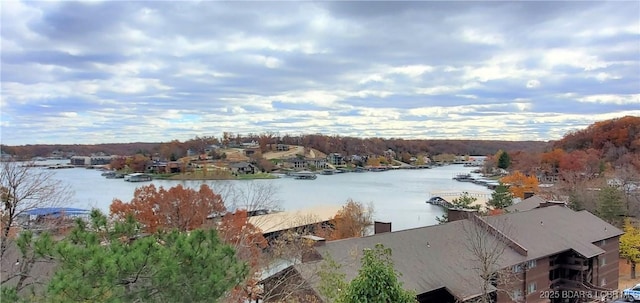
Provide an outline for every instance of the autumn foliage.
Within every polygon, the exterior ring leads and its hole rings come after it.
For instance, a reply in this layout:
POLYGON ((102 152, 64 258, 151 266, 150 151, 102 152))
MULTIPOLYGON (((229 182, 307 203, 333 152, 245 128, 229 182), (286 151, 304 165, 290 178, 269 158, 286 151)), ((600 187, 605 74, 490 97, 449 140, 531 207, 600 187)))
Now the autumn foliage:
POLYGON ((123 220, 130 214, 143 225, 146 232, 154 233, 159 230, 176 229, 180 231, 188 231, 201 227, 206 221, 210 214, 222 213, 226 210, 221 196, 213 192, 209 186, 204 184, 197 190, 178 185, 167 190, 162 187, 156 188, 153 184, 137 188, 134 193, 134 198, 127 203, 115 198, 110 206, 110 213, 112 218, 123 220))
POLYGON ((332 221, 331 220, 333 228, 327 232, 326 236, 328 240, 334 240, 365 236, 367 228, 373 223, 372 220, 373 211, 372 206, 367 206, 359 202, 354 201, 350 199, 347 202, 336 215, 332 221))
POLYGON ((582 130, 570 133, 556 143, 555 147, 566 150, 587 149, 592 148, 606 151, 615 148, 623 148, 632 152, 640 152, 640 117, 632 116, 626 116, 624 117, 597 122, 582 130))
POLYGON ((538 181, 537 177, 532 175, 528 176, 524 174, 519 171, 515 171, 515 172, 500 179, 500 182, 509 186, 510 191, 514 197, 524 198, 525 191, 526 192, 538 193, 538 181))
POLYGON ((247 210, 238 210, 232 213, 227 211, 220 194, 216 194, 207 184, 202 184, 198 190, 184 187, 180 185, 167 189, 162 187, 156 188, 153 184, 136 189, 133 199, 127 203, 115 199, 110 207, 111 217, 117 220, 125 220, 130 214, 143 225, 145 231, 151 233, 173 229, 180 231, 191 231, 202 227, 215 228, 223 242, 234 247, 237 257, 249 266, 248 278, 234 289, 226 298, 227 302, 244 302, 248 299, 256 299, 258 293, 259 271, 261 267, 262 251, 268 245, 260 229, 249 223, 247 210), (217 216, 215 220, 208 220, 207 217, 212 214, 217 216))

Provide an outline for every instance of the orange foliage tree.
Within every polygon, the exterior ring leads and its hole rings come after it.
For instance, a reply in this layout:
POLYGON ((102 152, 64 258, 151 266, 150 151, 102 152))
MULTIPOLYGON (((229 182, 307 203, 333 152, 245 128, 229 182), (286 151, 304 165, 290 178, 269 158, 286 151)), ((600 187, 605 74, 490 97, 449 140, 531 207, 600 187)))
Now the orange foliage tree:
POLYGON ((127 203, 115 198, 110 206, 111 217, 118 220, 124 220, 129 214, 133 215, 136 220, 142 224, 146 232, 155 232, 159 230, 174 229, 181 231, 188 231, 201 227, 206 221, 210 214, 222 214, 226 210, 221 196, 213 192, 209 186, 204 184, 197 190, 178 185, 167 190, 162 187, 156 188, 153 184, 135 189, 133 200, 127 203))
POLYGON ((524 192, 530 192, 537 193, 539 189, 538 186, 538 181, 536 177, 532 175, 528 176, 524 174, 519 171, 515 171, 515 172, 500 179, 501 183, 509 185, 509 189, 514 197, 524 198, 524 192))
POLYGON ((335 240, 356 237, 361 237, 366 235, 367 228, 373 224, 372 218, 373 214, 373 207, 370 205, 367 206, 360 202, 354 201, 350 198, 345 205, 338 212, 332 221, 332 230, 328 231, 328 236, 326 237, 330 240, 335 240))
POLYGON ((140 154, 137 154, 131 157, 127 157, 125 161, 126 165, 126 169, 128 169, 128 171, 137 172, 144 172, 146 168, 147 163, 151 160, 150 159, 144 155, 140 154))
POLYGON ((541 153, 522 151, 516 151, 509 154, 511 158, 511 164, 509 168, 513 170, 518 170, 526 174, 535 173, 541 168, 541 153))
POLYGON ((237 257, 249 264, 249 271, 248 278, 243 284, 236 286, 227 299, 227 302, 238 302, 255 301, 260 293, 258 286, 260 279, 260 272, 262 258, 262 251, 268 244, 260 229, 251 224, 248 220, 247 210, 241 209, 233 213, 229 212, 224 215, 217 226, 217 229, 221 238, 227 244, 234 246, 237 257))
POLYGON ((555 172, 559 169, 560 163, 562 159, 565 155, 566 153, 563 149, 557 148, 552 151, 544 153, 541 156, 541 160, 542 164, 545 164, 547 170, 552 171, 550 172, 555 172))

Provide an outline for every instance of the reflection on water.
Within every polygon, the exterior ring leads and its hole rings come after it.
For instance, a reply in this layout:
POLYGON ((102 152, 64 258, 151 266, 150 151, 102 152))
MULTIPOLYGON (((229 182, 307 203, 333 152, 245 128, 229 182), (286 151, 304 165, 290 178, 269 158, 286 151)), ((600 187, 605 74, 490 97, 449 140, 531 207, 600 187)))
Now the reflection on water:
MULTIPOLYGON (((457 174, 469 172, 474 169, 457 165, 452 165, 432 169, 414 170, 397 170, 381 172, 349 173, 330 175, 320 175, 314 180, 298 180, 291 178, 284 178, 268 180, 242 181, 180 181, 158 180, 151 181, 157 186, 171 187, 180 184, 195 188, 204 182, 215 188, 221 184, 229 182, 266 182, 274 185, 277 189, 277 195, 283 208, 288 210, 299 209, 319 205, 342 205, 349 199, 373 204, 375 212, 374 216, 376 220, 391 222, 393 231, 436 224, 435 217, 442 214, 442 209, 425 203, 430 192, 445 191, 464 191, 491 192, 484 187, 467 182, 458 182, 451 179, 457 174)), ((85 208, 95 207, 107 212, 111 202, 115 197, 128 202, 132 197, 136 187, 150 184, 149 182, 139 183, 126 182, 121 179, 107 179, 101 176, 100 171, 82 168, 54 170, 55 176, 70 184, 75 193, 75 201, 70 201, 69 206, 85 208)))

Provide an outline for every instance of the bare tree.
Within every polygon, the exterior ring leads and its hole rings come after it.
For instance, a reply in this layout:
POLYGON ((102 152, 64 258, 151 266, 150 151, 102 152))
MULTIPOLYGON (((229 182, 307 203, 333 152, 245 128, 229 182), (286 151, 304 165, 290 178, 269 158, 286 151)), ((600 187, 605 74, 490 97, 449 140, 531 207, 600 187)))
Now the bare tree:
POLYGON ((614 171, 617 185, 623 193, 624 197, 627 215, 634 216, 640 214, 640 171, 632 165, 628 164, 626 165, 622 165, 614 171))
POLYGON ((312 261, 321 258, 314 249, 315 241, 307 236, 324 234, 323 225, 315 223, 320 221, 316 215, 302 215, 286 219, 293 221, 293 225, 301 227, 282 232, 279 236, 272 240, 267 253, 265 255, 265 266, 262 271, 268 278, 263 281, 264 286, 262 296, 265 302, 273 301, 284 302, 294 302, 303 298, 302 302, 313 302, 308 296, 312 290, 311 285, 313 280, 320 279, 317 275, 320 263, 312 261), (307 262, 302 266, 298 266, 304 262, 307 262))
POLYGON ((278 198, 278 187, 270 182, 262 182, 262 180, 253 180, 244 182, 216 182, 211 186, 214 191, 223 197, 225 205, 228 209, 246 209, 247 211, 268 210, 281 210, 281 202, 278 198))
POLYGON ((510 268, 504 269, 505 259, 505 252, 512 249, 519 253, 523 253, 527 250, 511 239, 513 231, 504 218, 494 217, 491 224, 475 214, 471 214, 468 221, 465 221, 463 227, 465 238, 465 247, 472 257, 472 269, 480 279, 481 295, 471 301, 478 303, 488 303, 496 301, 492 297, 501 292, 509 296, 512 300, 517 302, 519 298, 515 297, 512 287, 515 286, 520 279, 518 275, 513 273, 510 268))
POLYGON ((35 208, 57 206, 69 200, 73 194, 69 186, 60 180, 54 179, 54 173, 34 166, 33 163, 22 163, 10 161, 0 163, 0 191, 2 203, 1 225, 2 231, 1 235, 0 258, 4 256, 14 228, 18 225, 20 217, 26 215, 26 212, 35 208))

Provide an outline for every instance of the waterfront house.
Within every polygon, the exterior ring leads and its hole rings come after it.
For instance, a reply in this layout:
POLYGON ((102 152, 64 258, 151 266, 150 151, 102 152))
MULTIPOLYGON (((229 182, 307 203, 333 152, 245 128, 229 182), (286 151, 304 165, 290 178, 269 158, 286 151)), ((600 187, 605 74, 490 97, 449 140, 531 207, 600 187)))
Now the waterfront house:
POLYGON ((236 163, 233 163, 229 166, 234 174, 254 174, 258 171, 257 170, 256 166, 250 163, 246 162, 240 162, 236 163))
POLYGON ((290 149, 289 145, 283 144, 277 144, 276 146, 276 150, 279 151, 288 151, 290 149))
POLYGON ((307 162, 305 159, 295 157, 297 158, 290 158, 285 160, 284 167, 287 168, 299 169, 303 169, 307 168, 307 162))
POLYGON ((312 166, 316 168, 317 169, 322 169, 326 168, 327 161, 325 160, 327 159, 319 158, 307 158, 306 160, 305 158, 308 167, 312 166))
POLYGON ((330 153, 327 157, 328 164, 329 163, 333 165, 344 165, 345 163, 344 157, 341 154, 337 153, 330 153))
POLYGON ((71 165, 80 166, 103 165, 110 164, 113 157, 112 156, 108 156, 100 155, 102 156, 95 155, 97 156, 74 156, 70 158, 70 163, 71 165))
MULTIPOLYGON (((324 242, 315 247, 317 259, 290 266, 273 276, 289 275, 305 283, 307 287, 297 287, 296 291, 303 296, 314 296, 321 301, 317 271, 322 261, 321 256, 328 254, 339 264, 348 281, 358 274, 363 248, 373 248, 378 242, 391 249, 395 269, 400 273, 399 279, 405 288, 415 290, 418 302, 471 302, 483 294, 481 274, 477 269, 483 256, 474 253, 471 247, 481 245, 504 247, 494 266, 496 274, 488 290, 493 302, 561 302, 544 295, 552 291, 580 291, 594 295, 618 288, 618 267, 619 237, 623 232, 586 211, 577 212, 562 206, 551 206, 491 217, 480 217, 469 211, 458 220, 444 224, 374 235, 366 237, 324 242), (473 239, 484 239, 479 242, 473 239)), ((265 291, 270 291, 272 278, 264 281, 265 291)), ((279 285, 279 291, 288 292, 287 286, 279 285)))
POLYGON ((296 157, 290 158, 285 160, 283 164, 284 168, 292 168, 296 170, 305 169, 312 167, 317 169, 321 169, 326 168, 327 163, 326 159, 320 158, 305 158, 296 157))

